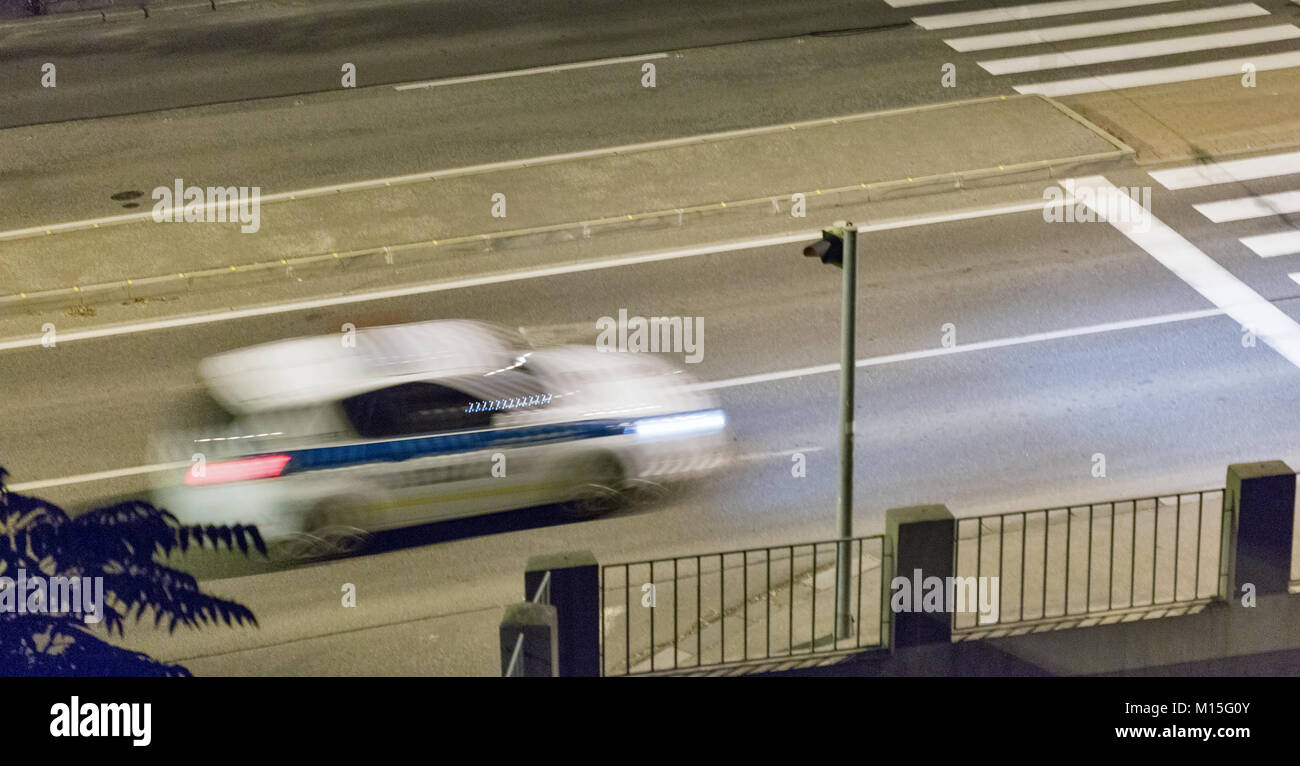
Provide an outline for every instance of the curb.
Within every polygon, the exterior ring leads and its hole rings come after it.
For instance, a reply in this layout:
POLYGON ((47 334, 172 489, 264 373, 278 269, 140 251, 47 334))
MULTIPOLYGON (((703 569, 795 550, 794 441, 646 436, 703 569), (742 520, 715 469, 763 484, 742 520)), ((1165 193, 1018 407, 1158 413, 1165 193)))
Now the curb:
POLYGON ((1108 152, 990 168, 820 190, 784 193, 756 198, 496 232, 375 246, 351 251, 332 252, 239 265, 0 296, 0 314, 56 308, 72 308, 107 302, 129 302, 283 279, 296 280, 342 271, 426 264, 432 257, 452 253, 459 255, 559 244, 615 233, 669 229, 721 218, 766 218, 789 214, 792 194, 805 193, 809 212, 937 193, 1091 174, 1131 163, 1134 151, 1126 147, 1108 152))
POLYGON ((97 9, 23 17, 19 19, 0 21, 0 31, 16 30, 26 28, 67 27, 151 18, 156 14, 179 11, 214 11, 224 7, 253 4, 257 0, 182 0, 178 3, 165 0, 155 0, 151 2, 137 2, 118 5, 110 5, 97 9))

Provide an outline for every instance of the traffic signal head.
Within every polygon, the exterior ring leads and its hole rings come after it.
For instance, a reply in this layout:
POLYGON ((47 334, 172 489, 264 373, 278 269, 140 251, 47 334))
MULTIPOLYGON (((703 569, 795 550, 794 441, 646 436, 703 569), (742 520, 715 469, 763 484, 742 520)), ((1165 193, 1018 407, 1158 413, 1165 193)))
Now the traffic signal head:
POLYGON ((803 253, 804 257, 819 257, 822 263, 842 267, 844 238, 843 233, 843 228, 838 225, 822 231, 823 239, 804 248, 803 253))

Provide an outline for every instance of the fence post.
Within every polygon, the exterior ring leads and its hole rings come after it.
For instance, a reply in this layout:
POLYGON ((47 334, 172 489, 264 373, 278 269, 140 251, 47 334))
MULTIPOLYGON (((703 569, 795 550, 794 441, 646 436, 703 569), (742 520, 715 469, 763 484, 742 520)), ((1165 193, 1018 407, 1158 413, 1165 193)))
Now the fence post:
POLYGON ((923 585, 912 581, 918 576, 927 579, 937 577, 946 584, 946 578, 954 576, 955 519, 944 505, 924 505, 886 510, 886 548, 892 555, 892 572, 881 572, 886 586, 882 606, 886 613, 881 617, 891 621, 890 650, 936 643, 950 643, 952 633, 951 615, 946 611, 936 613, 921 611, 921 604, 911 603, 910 611, 893 611, 894 596, 901 591, 893 587, 895 577, 903 577, 914 595, 923 585))
POLYGON ((554 677, 559 675, 556 633, 556 609, 549 605, 521 602, 508 605, 500 626, 500 643, 502 675, 506 675, 519 635, 523 635, 522 651, 518 661, 522 666, 515 669, 520 675, 527 677, 554 677))
POLYGON ((1296 473, 1281 461, 1252 462, 1228 465, 1224 505, 1233 510, 1231 516, 1235 529, 1231 536, 1224 530, 1223 538, 1228 545, 1227 589, 1224 594, 1231 604, 1240 594, 1240 584, 1254 584, 1256 594, 1287 594, 1290 580, 1296 493, 1296 473))
POLYGON ((565 677, 597 677, 600 671, 599 629, 601 616, 599 612, 599 568, 595 557, 589 550, 528 557, 525 575, 525 599, 531 599, 546 572, 551 572, 550 603, 555 607, 557 619, 558 661, 558 675, 565 677))

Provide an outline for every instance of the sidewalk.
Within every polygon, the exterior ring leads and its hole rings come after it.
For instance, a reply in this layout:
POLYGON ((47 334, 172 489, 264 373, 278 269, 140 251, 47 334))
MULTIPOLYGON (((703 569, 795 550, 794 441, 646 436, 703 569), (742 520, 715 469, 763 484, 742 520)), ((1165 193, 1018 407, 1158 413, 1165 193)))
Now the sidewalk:
POLYGON ((1300 146, 1300 67, 1255 73, 1256 87, 1243 87, 1242 76, 1236 76, 1073 96, 1060 98, 1061 102, 1136 149, 1138 163, 1147 164, 1192 160, 1300 146))
POLYGON ((174 294, 202 287, 229 286, 233 280, 282 280, 289 266, 299 279, 315 265, 336 265, 340 260, 391 264, 394 252, 437 260, 458 245, 522 239, 535 244, 739 217, 792 217, 792 195, 805 194, 810 221, 819 208, 885 201, 913 195, 1049 179, 1099 170, 1131 161, 1132 150, 1049 99, 1036 96, 1008 96, 859 115, 629 147, 470 168, 293 193, 263 188, 258 236, 241 234, 239 224, 167 225, 151 221, 152 200, 146 195, 139 210, 125 222, 85 221, 71 227, 8 235, 0 245, 0 281, 12 288, 0 300, 0 311, 174 294), (504 217, 499 212, 497 193, 505 196, 504 217))

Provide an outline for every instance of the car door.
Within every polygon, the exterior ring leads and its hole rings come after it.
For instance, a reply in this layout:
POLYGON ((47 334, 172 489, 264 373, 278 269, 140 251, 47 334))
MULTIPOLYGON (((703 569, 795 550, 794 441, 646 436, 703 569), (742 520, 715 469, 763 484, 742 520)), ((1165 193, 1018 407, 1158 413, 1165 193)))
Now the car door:
POLYGON ((516 506, 519 489, 529 482, 525 471, 509 469, 508 449, 494 442, 493 409, 483 406, 480 398, 449 385, 418 380, 344 399, 343 409, 358 434, 365 439, 369 454, 364 473, 365 481, 381 488, 382 500, 363 507, 368 519, 365 528, 382 528, 485 513, 516 506))

